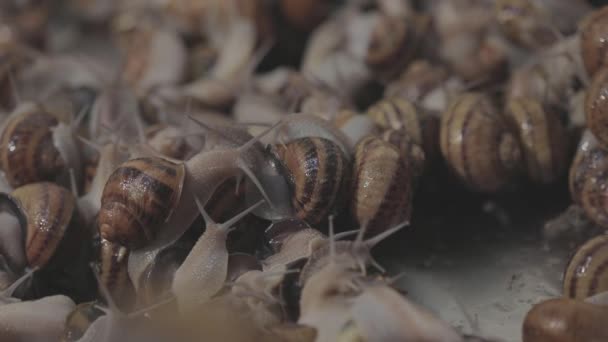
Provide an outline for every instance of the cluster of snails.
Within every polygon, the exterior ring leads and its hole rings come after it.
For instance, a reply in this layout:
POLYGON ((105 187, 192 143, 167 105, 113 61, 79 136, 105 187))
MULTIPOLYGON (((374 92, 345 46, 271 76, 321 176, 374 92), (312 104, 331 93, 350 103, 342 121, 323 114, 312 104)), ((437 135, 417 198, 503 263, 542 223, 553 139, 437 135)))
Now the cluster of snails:
MULTIPOLYGON (((0 4, 0 264, 0 341, 361 341, 491 341, 483 337, 466 335, 402 293, 370 251, 377 245, 410 224, 419 195, 443 196, 439 188, 476 192, 492 197, 532 184, 542 189, 560 184, 570 164, 569 183, 574 206, 544 228, 555 235, 583 223, 608 230, 608 109, 608 56, 604 51, 608 35, 608 7, 596 8, 582 0, 371 0, 349 1, 293 0, 173 0, 161 1, 115 0, 5 1, 0 4)), ((564 297, 537 304, 524 319, 523 341, 608 341, 608 237, 602 233, 578 247, 564 272, 564 297)))

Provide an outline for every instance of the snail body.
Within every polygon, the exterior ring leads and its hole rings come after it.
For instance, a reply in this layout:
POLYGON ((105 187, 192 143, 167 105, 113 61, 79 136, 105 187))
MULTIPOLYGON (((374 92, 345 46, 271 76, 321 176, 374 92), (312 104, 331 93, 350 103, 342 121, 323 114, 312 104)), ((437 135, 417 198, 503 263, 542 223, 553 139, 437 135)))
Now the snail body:
POLYGON ((605 266, 608 262, 608 235, 601 235, 588 241, 579 248, 570 261, 564 275, 564 296, 579 300, 583 300, 594 295, 608 291, 608 270, 605 266))
POLYGON ((496 109, 487 96, 479 93, 465 93, 452 102, 442 117, 440 135, 441 152, 451 169, 470 187, 478 191, 489 192, 497 191, 512 179, 520 164, 520 148, 513 134, 509 132, 506 125, 498 114, 496 109))
POLYGON ((301 138, 287 143, 274 146, 275 157, 280 160, 292 190, 292 204, 296 217, 313 225, 318 223, 334 210, 344 197, 342 192, 349 181, 350 163, 339 146, 329 140, 322 138, 301 138))

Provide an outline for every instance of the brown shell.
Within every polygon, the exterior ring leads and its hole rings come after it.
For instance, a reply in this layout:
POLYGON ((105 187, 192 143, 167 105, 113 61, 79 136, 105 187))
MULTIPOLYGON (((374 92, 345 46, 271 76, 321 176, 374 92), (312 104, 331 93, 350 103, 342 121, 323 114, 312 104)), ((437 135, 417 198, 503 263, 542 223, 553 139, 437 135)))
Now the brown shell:
MULTIPOLYGON (((416 20, 407 21, 400 17, 395 17, 380 14, 372 31, 365 61, 372 69, 383 72, 388 72, 389 75, 400 71, 405 64, 411 59, 417 43, 416 20)), ((420 25, 423 25, 421 20, 420 25)))
POLYGON ((367 110, 367 114, 381 127, 385 129, 405 129, 412 140, 418 144, 422 144, 422 130, 420 122, 421 111, 411 102, 401 98, 385 98, 373 105, 367 110))
POLYGON ((575 156, 570 168, 569 175, 569 187, 572 200, 576 203, 580 204, 584 184, 586 180, 596 173, 600 172, 608 167, 608 152, 599 146, 599 143, 593 134, 587 130, 583 134, 578 146, 575 156))
POLYGON ((318 223, 324 219, 341 204, 341 200, 345 197, 343 192, 346 188, 350 174, 350 164, 339 146, 328 139, 317 137, 296 139, 286 144, 279 144, 274 147, 274 154, 283 166, 283 171, 291 186, 292 196, 292 203, 296 217, 314 225, 318 223))
POLYGON ((595 172, 590 175, 587 175, 583 182, 580 194, 580 199, 581 205, 587 217, 593 222, 603 228, 608 228, 608 172, 603 170, 601 171, 595 172))
POLYGON ((608 58, 608 7, 604 7, 593 12, 583 20, 580 30, 580 35, 581 53, 584 64, 588 74, 593 75, 601 68, 605 65, 608 58))
POLYGON ((603 68, 596 73, 587 89, 585 100, 585 107, 587 127, 591 130, 603 147, 608 147, 608 98, 606 95, 608 91, 608 68, 603 68))
POLYGON ((29 104, 22 104, 7 120, 0 136, 0 164, 10 185, 15 188, 25 184, 42 181, 52 181, 64 171, 64 162, 59 152, 54 146, 51 128, 58 124, 58 120, 35 105, 29 104))
POLYGON ((25 242, 27 260, 30 267, 44 268, 54 258, 59 258, 57 251, 63 252, 80 251, 76 248, 64 245, 65 241, 69 241, 81 244, 86 235, 81 227, 73 227, 72 223, 75 218, 76 201, 71 192, 64 188, 52 183, 43 182, 25 185, 13 191, 11 195, 18 203, 19 208, 27 220, 27 229, 25 242), (68 235, 68 229, 75 231, 68 235), (79 231, 83 234, 75 234, 79 231))
POLYGON ((493 104, 487 96, 479 93, 465 93, 453 101, 441 118, 440 139, 441 151, 450 168, 470 187, 475 190, 485 192, 493 192, 498 190, 511 180, 520 162, 520 150, 515 138, 508 130, 493 104))
POLYGON ((397 224, 410 219, 412 206, 413 181, 412 168, 404 159, 399 150, 389 143, 377 137, 370 136, 361 140, 356 147, 353 177, 353 193, 351 205, 351 213, 358 224, 362 226, 367 225, 368 232, 379 233, 397 224))
POLYGON ((547 300, 534 306, 527 314, 523 325, 523 342, 549 342, 608 341, 608 327, 606 317, 608 317, 608 308, 583 302, 565 298, 547 300))
POLYGON ((109 178, 104 188, 98 220, 101 237, 112 242, 118 243, 130 249, 140 248, 156 237, 156 230, 158 226, 167 221, 179 202, 185 175, 185 166, 181 164, 176 164, 161 158, 150 157, 133 159, 124 163, 115 170, 109 178))
POLYGON ((279 2, 281 11, 283 15, 292 26, 302 31, 310 31, 320 24, 327 15, 329 13, 330 7, 325 1, 319 0, 281 0, 279 2))
POLYGON ((385 141, 390 143, 400 151, 404 160, 411 165, 414 179, 419 179, 423 174, 425 166, 425 154, 421 147, 411 139, 404 129, 399 130, 389 129, 382 133, 381 138, 385 141))
POLYGON ((133 303, 134 288, 128 274, 128 265, 129 249, 101 238, 100 255, 100 262, 99 277, 101 282, 113 297, 115 303, 122 308, 130 308, 133 303))
POLYGON ((548 183, 552 182, 562 175, 568 161, 568 135, 563 124, 555 113, 543 107, 540 101, 532 98, 515 98, 508 101, 505 113, 518 137, 527 169, 528 175, 533 181, 541 183, 548 183))
POLYGON ((495 8, 497 20, 501 28, 508 38, 520 45, 530 49, 538 49, 549 46, 557 42, 560 38, 557 33, 556 29, 548 23, 547 19, 542 17, 543 15, 536 6, 532 5, 532 1, 526 0, 501 0, 495 2, 495 8))
POLYGON ((570 261, 564 275, 564 296, 579 300, 583 300, 593 295, 608 291, 608 235, 600 235, 588 241, 579 248, 570 261))

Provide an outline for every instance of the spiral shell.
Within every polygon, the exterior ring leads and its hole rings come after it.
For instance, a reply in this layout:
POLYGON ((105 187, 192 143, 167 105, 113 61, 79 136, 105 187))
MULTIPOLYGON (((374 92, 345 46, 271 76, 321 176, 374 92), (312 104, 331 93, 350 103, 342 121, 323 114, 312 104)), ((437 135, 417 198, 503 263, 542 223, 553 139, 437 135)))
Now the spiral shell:
POLYGON ((419 179, 423 174, 425 166, 425 154, 421 147, 412 140, 406 132, 405 130, 400 130, 388 129, 380 136, 383 140, 390 143, 400 151, 404 160, 411 164, 414 180, 419 179))
POLYGON ((350 164, 339 146, 328 139, 317 137, 311 138, 300 138, 283 145, 279 144, 274 147, 274 155, 282 164, 284 173, 291 187, 292 197, 292 203, 296 217, 314 225, 320 222, 340 204, 350 173, 350 164))
POLYGON ((52 183, 43 182, 25 185, 15 190, 11 194, 26 219, 27 226, 25 243, 28 266, 43 268, 58 259, 64 260, 74 257, 84 257, 79 255, 81 250, 75 246, 82 246, 87 236, 86 230, 73 224, 79 219, 76 213, 76 202, 71 192, 64 188, 52 183))
POLYGON ((608 152, 601 148, 595 136, 587 129, 583 134, 569 172, 569 187, 572 200, 576 203, 580 204, 582 200, 582 191, 586 180, 596 173, 600 172, 608 167, 608 152))
POLYGON ((520 45, 530 49, 538 49, 549 46, 558 41, 559 37, 555 29, 549 24, 547 20, 543 20, 541 11, 528 0, 501 0, 496 2, 495 7, 497 20, 501 28, 508 38, 520 45))
POLYGON ((169 218, 179 201, 185 176, 185 168, 183 164, 176 164, 163 159, 154 157, 133 159, 124 163, 115 170, 109 178, 104 188, 98 220, 101 237, 111 242, 118 243, 130 249, 140 248, 155 238, 157 227, 169 218))
POLYGON ((564 127, 557 115, 543 106, 538 100, 530 98, 516 98, 508 101, 505 114, 512 124, 518 136, 527 169, 528 175, 533 181, 541 183, 548 183, 552 182, 562 175, 568 160, 568 136, 564 127))
POLYGON ((393 129, 397 130, 401 129, 405 129, 412 140, 418 144, 422 144, 422 131, 420 123, 420 110, 414 104, 407 100, 399 98, 385 98, 375 104, 368 109, 367 114, 372 117, 376 124, 385 129, 393 129))
POLYGON ((359 225, 366 226, 369 232, 378 233, 408 219, 411 217, 413 178, 411 166, 405 161, 399 150, 389 143, 377 137, 370 136, 360 141, 356 147, 353 177, 353 193, 351 205, 351 214, 359 225))
POLYGON ((564 296, 575 299, 583 300, 596 294, 608 291, 608 235, 600 235, 588 241, 580 247, 570 261, 564 275, 564 296))
POLYGON ((442 154, 450 167, 468 186, 477 191, 488 192, 497 191, 513 178, 514 172, 520 164, 520 149, 516 139, 509 131, 490 100, 487 96, 479 93, 467 93, 458 97, 448 108, 441 118, 440 141, 442 154))
POLYGON ((596 137, 602 146, 608 147, 608 109, 607 111, 608 101, 606 94, 608 91, 608 67, 600 70, 596 73, 587 89, 585 100, 585 109, 587 126, 596 137))
POLYGON ((8 119, 0 136, 0 164, 10 185, 15 188, 25 184, 42 181, 53 181, 65 171, 65 163, 53 142, 52 128, 58 124, 57 119, 46 113, 37 105, 30 103, 23 103, 17 109, 8 119))
POLYGON ((608 7, 604 7, 593 12, 584 19, 581 25, 580 32, 580 46, 583 62, 588 74, 593 75, 606 64, 608 57, 606 48, 608 47, 608 7))

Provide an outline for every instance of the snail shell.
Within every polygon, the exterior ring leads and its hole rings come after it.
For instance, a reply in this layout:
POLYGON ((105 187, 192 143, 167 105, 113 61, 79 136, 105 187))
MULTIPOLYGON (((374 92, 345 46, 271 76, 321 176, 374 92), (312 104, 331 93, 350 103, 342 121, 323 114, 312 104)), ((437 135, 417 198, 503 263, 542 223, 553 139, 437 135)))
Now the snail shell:
POLYGON ((99 275, 100 281, 106 288, 112 296, 115 303, 122 307, 129 307, 133 304, 132 300, 134 292, 134 289, 128 274, 128 262, 129 250, 118 244, 110 242, 101 238, 100 255, 100 266, 99 275))
POLYGON ((608 68, 605 68, 598 71, 594 76, 589 86, 588 85, 585 101, 585 106, 587 126, 604 147, 608 147, 608 112, 606 108, 608 102, 606 97, 606 93, 608 90, 608 68))
POLYGON ((606 317, 608 317, 608 309, 604 307, 570 299, 564 298, 550 299, 534 306, 527 314, 523 326, 523 342, 565 342, 588 341, 604 341, 608 340, 608 325, 606 325, 606 317))
POLYGON ((358 224, 362 226, 367 226, 368 231, 376 233, 383 231, 396 224, 410 219, 412 204, 413 175, 411 166, 403 157, 399 150, 389 143, 377 137, 370 136, 360 141, 356 147, 353 176, 353 193, 351 205, 351 213, 358 224))
POLYGON ((58 125, 57 119, 46 113, 37 105, 30 103, 24 103, 19 106, 6 122, 0 138, 0 162, 6 178, 10 185, 15 188, 25 184, 41 181, 53 181, 65 172, 66 163, 53 143, 53 134, 52 127, 58 125))
POLYGON ((580 247, 570 261, 566 270, 564 277, 564 296, 579 300, 583 300, 596 294, 608 291, 608 235, 601 235, 588 241, 580 247))
POLYGON ((441 118, 440 139, 441 151, 446 161, 453 171, 470 187, 478 191, 489 192, 497 191, 511 179, 520 162, 520 149, 514 136, 509 132, 488 96, 478 93, 465 93, 453 101, 441 118))
POLYGON ((495 3, 497 20, 501 28, 508 38, 520 45, 530 49, 537 49, 549 46, 558 41, 559 37, 555 29, 551 26, 547 20, 543 20, 541 11, 533 3, 533 1, 523 0, 502 0, 495 3))
POLYGON ((528 175, 533 181, 541 183, 549 183, 557 179, 565 170, 568 159, 568 135, 558 116, 553 112, 542 106, 541 102, 532 98, 516 98, 508 101, 505 112, 507 119, 511 121, 518 135, 523 155, 527 168, 528 175))
POLYGON ((605 65, 608 56, 606 52, 608 32, 608 7, 604 7, 593 12, 583 20, 580 30, 580 48, 583 61, 588 74, 593 75, 601 68, 605 65))
POLYGON ((61 342, 74 342, 79 340, 85 333, 91 324, 98 318, 103 315, 103 311, 97 307, 96 302, 88 302, 77 305, 69 315, 67 316, 64 330, 61 342))
POLYGON ((379 101, 368 109, 367 114, 372 117, 379 126, 385 129, 393 129, 397 130, 401 129, 405 129, 410 137, 417 143, 421 145, 422 139, 422 130, 420 126, 419 115, 419 109, 412 103, 407 100, 399 98, 387 98, 379 101))
POLYGON ((312 138, 300 138, 283 145, 281 144, 274 146, 274 154, 283 166, 284 173, 292 189, 292 203, 296 217, 314 225, 321 221, 338 206, 349 177, 349 162, 338 145, 327 139, 318 137, 312 138))
POLYGON ((608 153, 604 149, 600 147, 598 142, 594 135, 588 130, 583 133, 583 135, 578 146, 575 156, 570 168, 569 175, 569 186, 571 197, 575 203, 581 203, 582 194, 582 190, 586 180, 593 175, 598 172, 605 169, 608 165, 608 153))
POLYGON ((161 158, 150 157, 129 160, 118 167, 109 178, 104 188, 98 221, 101 237, 111 242, 118 243, 130 249, 139 248, 155 238, 157 227, 168 220, 179 201, 185 176, 185 168, 183 164, 176 164, 161 158))
POLYGON ((384 141, 388 142, 397 148, 401 153, 404 160, 411 164, 413 176, 415 180, 419 179, 423 174, 425 166, 425 154, 421 147, 410 138, 406 131, 402 129, 400 130, 388 129, 380 136, 384 141))

